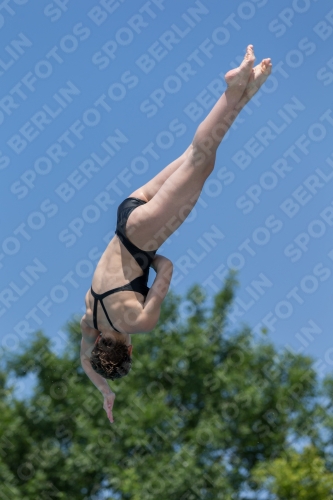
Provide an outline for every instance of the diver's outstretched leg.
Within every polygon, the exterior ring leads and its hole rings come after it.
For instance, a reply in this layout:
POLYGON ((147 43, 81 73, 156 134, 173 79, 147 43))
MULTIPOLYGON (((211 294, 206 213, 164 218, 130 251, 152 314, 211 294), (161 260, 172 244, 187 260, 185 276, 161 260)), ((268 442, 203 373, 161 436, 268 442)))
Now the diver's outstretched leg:
MULTIPOLYGON (((251 44, 247 49, 244 59, 240 67, 229 71, 225 76, 228 87, 226 95, 228 102, 226 103, 229 108, 233 109, 234 102, 238 102, 246 87, 246 85, 251 75, 250 70, 252 68, 254 60, 253 47, 251 44)), ((164 183, 182 164, 188 156, 190 151, 192 151, 192 145, 190 145, 184 153, 168 165, 153 178, 144 185, 131 194, 130 196, 138 197, 148 202, 153 198, 164 183)), ((226 122, 228 122, 228 117, 226 116, 226 122)))
MULTIPOLYGON (((184 221, 191 211, 197 200, 204 184, 214 167, 217 148, 238 114, 249 99, 252 87, 248 94, 245 94, 248 84, 255 80, 252 70, 255 58, 251 44, 247 49, 245 57, 240 67, 229 71, 225 77, 228 87, 208 115, 198 127, 184 160, 170 176, 164 181, 151 199, 144 205, 138 207, 130 214, 126 228, 129 238, 135 245, 144 250, 156 250, 184 221)), ((130 196, 135 196, 139 192, 145 193, 145 185, 130 196)))

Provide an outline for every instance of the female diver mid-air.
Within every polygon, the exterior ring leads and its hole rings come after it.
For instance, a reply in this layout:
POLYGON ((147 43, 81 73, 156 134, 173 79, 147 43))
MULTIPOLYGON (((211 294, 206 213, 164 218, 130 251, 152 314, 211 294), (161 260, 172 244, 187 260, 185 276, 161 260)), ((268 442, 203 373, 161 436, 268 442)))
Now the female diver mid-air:
POLYGON ((99 262, 92 279, 92 286, 85 296, 86 311, 81 321, 82 336, 81 347, 81 363, 86 374, 104 396, 103 408, 112 424, 113 420, 112 412, 115 396, 105 379, 115 380, 128 374, 131 367, 132 356, 131 334, 150 332, 158 322, 161 306, 169 287, 173 270, 172 262, 164 256, 155 254, 159 247, 174 233, 187 217, 198 199, 205 182, 214 169, 217 148, 238 114, 269 76, 272 66, 270 59, 265 59, 255 67, 253 46, 249 44, 243 61, 239 67, 228 72, 225 76, 227 88, 204 120, 198 126, 191 144, 181 156, 171 163, 146 184, 135 191, 118 206, 116 234, 108 245, 99 262), (157 273, 150 289, 146 286, 150 266, 157 273))

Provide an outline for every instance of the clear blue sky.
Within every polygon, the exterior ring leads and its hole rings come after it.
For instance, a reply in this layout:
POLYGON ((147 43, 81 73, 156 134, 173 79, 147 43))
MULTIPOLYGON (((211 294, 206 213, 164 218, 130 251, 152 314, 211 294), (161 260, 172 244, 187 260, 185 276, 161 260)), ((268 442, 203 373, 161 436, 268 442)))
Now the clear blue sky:
POLYGON ((0 108, 1 145, 0 149, 1 201, 1 348, 13 351, 28 342, 32 332, 40 328, 51 338, 60 339, 58 332, 73 314, 81 314, 97 255, 114 232, 117 206, 127 196, 188 148, 197 127, 224 89, 223 74, 240 62, 247 44, 254 44, 257 61, 271 56, 275 72, 256 99, 244 110, 219 149, 214 173, 204 188, 201 201, 180 230, 160 251, 174 262, 173 291, 182 295, 194 283, 202 283, 210 298, 223 284, 224 271, 239 266, 237 299, 229 321, 233 329, 247 323, 258 332, 261 326, 268 326, 274 344, 315 356, 324 373, 331 371, 333 356, 332 352, 333 214, 331 187, 333 183, 333 61, 332 57, 333 13, 327 2, 303 0, 228 2, 184 0, 180 2, 87 1, 78 6, 74 1, 16 5, 13 1, 2 7, 0 21, 2 45, 0 56, 1 85, 0 108))

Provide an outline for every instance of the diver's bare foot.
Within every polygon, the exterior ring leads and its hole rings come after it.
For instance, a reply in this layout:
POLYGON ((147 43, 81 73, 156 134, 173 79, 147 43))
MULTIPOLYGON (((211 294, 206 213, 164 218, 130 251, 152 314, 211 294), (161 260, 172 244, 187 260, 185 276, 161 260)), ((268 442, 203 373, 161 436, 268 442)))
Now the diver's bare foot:
POLYGON ((241 64, 238 68, 233 69, 226 73, 225 78, 226 83, 228 84, 228 88, 245 88, 250 78, 255 58, 253 49, 253 45, 248 45, 244 59, 241 64))
POLYGON ((262 60, 262 62, 252 69, 252 73, 251 75, 244 93, 245 100, 250 100, 255 93, 256 93, 266 80, 271 73, 272 67, 271 59, 267 58, 262 60))

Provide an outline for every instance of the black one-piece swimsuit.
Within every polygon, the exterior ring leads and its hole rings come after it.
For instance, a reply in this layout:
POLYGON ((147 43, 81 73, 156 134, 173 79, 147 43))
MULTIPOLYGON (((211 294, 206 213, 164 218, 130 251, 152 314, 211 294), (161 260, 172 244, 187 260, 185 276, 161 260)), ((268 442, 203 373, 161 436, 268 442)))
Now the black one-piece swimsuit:
POLYGON ((125 247, 134 258, 143 271, 145 273, 123 286, 112 289, 101 294, 97 294, 91 287, 91 292, 94 299, 93 316, 94 328, 98 331, 97 320, 97 310, 98 302, 100 302, 107 319, 111 327, 115 330, 120 333, 114 326, 108 314, 103 301, 104 298, 112 294, 122 291, 132 291, 141 293, 145 298, 150 290, 147 285, 149 274, 149 268, 155 256, 157 250, 151 251, 145 251, 140 249, 131 242, 129 240, 126 236, 126 224, 129 216, 135 208, 146 203, 145 201, 134 197, 130 197, 126 199, 119 205, 117 213, 117 224, 115 233, 125 247))

